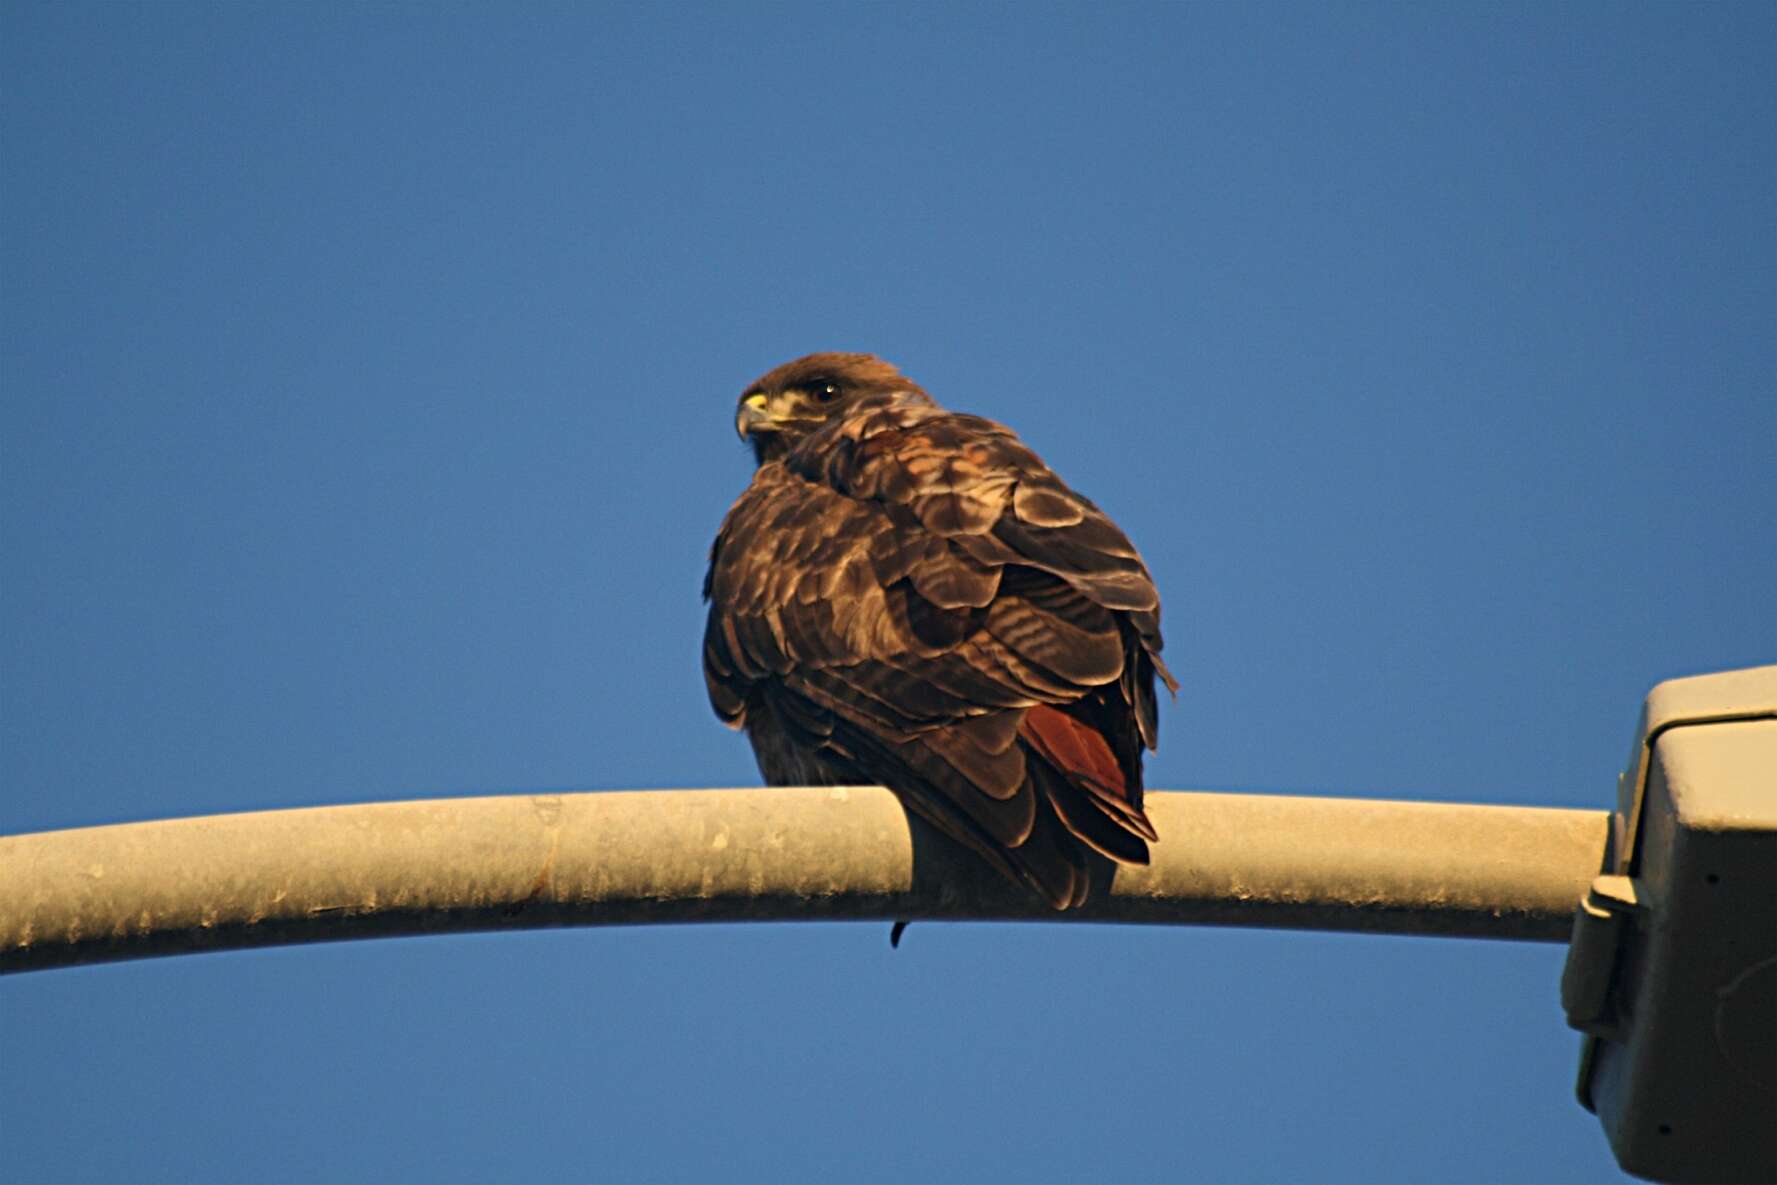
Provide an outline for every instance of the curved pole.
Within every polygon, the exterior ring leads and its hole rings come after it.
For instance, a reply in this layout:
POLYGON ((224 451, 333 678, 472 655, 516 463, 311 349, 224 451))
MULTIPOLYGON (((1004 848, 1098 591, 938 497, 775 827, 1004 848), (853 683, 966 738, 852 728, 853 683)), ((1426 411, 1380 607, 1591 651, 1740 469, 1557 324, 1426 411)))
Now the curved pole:
POLYGON ((202 817, 0 837, 0 972, 281 943, 544 926, 738 920, 991 919, 1209 924, 1566 941, 1576 904, 1604 861, 1606 812, 1208 793, 1149 793, 1148 810, 1162 837, 1148 868, 1123 867, 1082 910, 1056 914, 902 811, 886 789, 822 788, 615 792, 419 800, 202 817))

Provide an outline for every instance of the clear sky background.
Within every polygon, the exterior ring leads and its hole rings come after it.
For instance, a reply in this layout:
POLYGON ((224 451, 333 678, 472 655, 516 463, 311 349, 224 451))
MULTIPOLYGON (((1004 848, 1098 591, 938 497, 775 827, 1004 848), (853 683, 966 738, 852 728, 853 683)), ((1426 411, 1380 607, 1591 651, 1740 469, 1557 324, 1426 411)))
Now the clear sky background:
MULTIPOLYGON (((748 746, 709 714, 698 666, 706 544, 751 470, 731 413, 747 380, 815 348, 881 352, 950 406, 1005 420, 1140 544, 1165 596, 1168 657, 1185 686, 1166 714, 1150 785, 1605 808, 1646 690, 1659 679, 1777 659, 1777 82, 1777 8, 1767 4, 1395 6, 36 4, 0 8, 0 692, 0 832, 439 794, 756 784, 748 746)), ((0 1176, 9 1181, 1617 1181, 1599 1124, 1572 1100, 1578 1042, 1558 1008, 1559 946, 1179 928, 929 924, 892 953, 878 924, 557 931, 288 948, 43 973, 0 981, 0 1176)))

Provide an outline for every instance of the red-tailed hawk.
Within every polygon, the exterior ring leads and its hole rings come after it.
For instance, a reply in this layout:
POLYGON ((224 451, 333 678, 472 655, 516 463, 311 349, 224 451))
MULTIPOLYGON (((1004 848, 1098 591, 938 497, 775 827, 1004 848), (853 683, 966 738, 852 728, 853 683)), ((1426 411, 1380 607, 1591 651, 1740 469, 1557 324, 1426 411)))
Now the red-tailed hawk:
POLYGON ((704 592, 710 606, 703 651, 708 696, 722 721, 746 731, 768 785, 886 785, 913 811, 1061 910, 1086 901, 1090 853, 1144 865, 1156 833, 1143 810, 1142 756, 1157 740, 1154 676, 1177 688, 1162 664, 1158 591, 1132 543, 1091 501, 1070 490, 1006 426, 945 410, 890 364, 867 354, 821 353, 779 366, 748 387, 738 403, 737 429, 758 457, 757 474, 727 515, 713 544, 704 592))

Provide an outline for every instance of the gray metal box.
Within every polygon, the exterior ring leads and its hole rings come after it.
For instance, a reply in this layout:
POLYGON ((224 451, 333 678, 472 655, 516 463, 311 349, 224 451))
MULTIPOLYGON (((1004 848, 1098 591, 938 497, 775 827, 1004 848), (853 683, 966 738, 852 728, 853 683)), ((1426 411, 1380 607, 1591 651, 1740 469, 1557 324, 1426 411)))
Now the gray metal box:
POLYGON ((1598 1114, 1619 1162, 1627 1171, 1659 1181, 1777 1181, 1777 671, 1777 665, 1660 683, 1648 696, 1631 759, 1621 779, 1608 865, 1581 904, 1561 988, 1570 1023, 1587 1033, 1578 1083, 1579 1100, 1598 1114))

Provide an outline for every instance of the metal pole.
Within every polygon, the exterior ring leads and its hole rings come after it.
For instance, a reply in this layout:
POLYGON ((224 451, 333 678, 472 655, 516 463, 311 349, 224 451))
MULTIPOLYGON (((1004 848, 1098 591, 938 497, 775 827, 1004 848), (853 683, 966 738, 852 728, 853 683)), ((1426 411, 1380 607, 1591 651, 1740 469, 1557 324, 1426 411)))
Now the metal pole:
POLYGON ((202 817, 0 837, 0 972, 281 943, 545 926, 737 920, 988 919, 1209 924, 1566 941, 1576 904, 1604 861, 1608 815, 1594 811, 1204 793, 1149 793, 1148 810, 1162 837, 1149 868, 1122 867, 1083 910, 1055 914, 904 813, 891 793, 879 788, 774 788, 737 790, 615 792, 425 800, 202 817))

